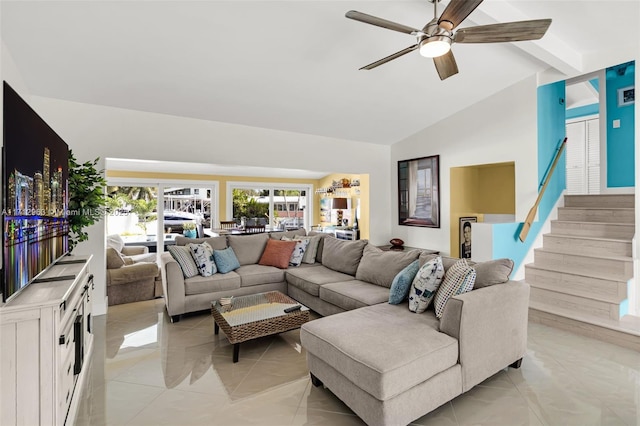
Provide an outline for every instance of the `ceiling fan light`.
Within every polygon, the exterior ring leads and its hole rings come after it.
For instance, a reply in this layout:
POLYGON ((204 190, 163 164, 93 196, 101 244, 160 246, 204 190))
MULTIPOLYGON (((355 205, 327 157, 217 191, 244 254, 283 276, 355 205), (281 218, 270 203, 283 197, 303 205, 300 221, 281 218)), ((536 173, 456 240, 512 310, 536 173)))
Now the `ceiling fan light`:
POLYGON ((435 36, 424 39, 420 44, 419 52, 422 56, 432 58, 441 56, 449 52, 451 48, 451 38, 444 36, 435 36))

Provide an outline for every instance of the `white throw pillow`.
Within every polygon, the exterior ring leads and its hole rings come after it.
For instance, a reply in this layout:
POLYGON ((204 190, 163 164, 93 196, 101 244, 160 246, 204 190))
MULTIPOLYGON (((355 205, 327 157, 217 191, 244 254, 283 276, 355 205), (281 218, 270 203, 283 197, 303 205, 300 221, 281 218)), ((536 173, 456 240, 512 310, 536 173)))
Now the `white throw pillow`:
POLYGON ((316 263, 316 258, 319 245, 320 241, 322 237, 318 235, 313 236, 294 236, 293 241, 299 241, 308 240, 309 242, 305 251, 302 261, 303 263, 312 264, 316 263))
POLYGON ((446 303, 453 296, 467 292, 472 290, 475 282, 476 274, 475 269, 470 266, 466 259, 460 259, 447 270, 445 277, 441 285, 436 294, 434 304, 437 319, 442 317, 446 303))
POLYGON ((198 269, 199 274, 206 277, 215 274, 217 271, 216 265, 214 261, 213 248, 206 242, 199 244, 191 243, 187 244, 191 252, 193 258, 198 269))
POLYGON ((412 283, 409 298, 409 310, 416 313, 421 313, 425 311, 433 299, 445 275, 444 268, 442 262, 442 258, 439 256, 426 262, 418 271, 412 283))
POLYGON ((283 237, 282 240, 285 241, 295 241, 296 245, 292 253, 290 258, 289 265, 297 267, 301 264, 307 248, 310 242, 310 239, 297 240, 291 239, 287 237, 283 237))

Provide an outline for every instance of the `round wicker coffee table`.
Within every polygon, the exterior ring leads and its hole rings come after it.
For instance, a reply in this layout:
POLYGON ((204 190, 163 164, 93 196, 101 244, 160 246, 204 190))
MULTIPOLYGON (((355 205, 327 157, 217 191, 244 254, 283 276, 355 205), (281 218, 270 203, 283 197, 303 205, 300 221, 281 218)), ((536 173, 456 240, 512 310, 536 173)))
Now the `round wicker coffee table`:
POLYGON ((233 354, 233 363, 239 362, 239 346, 242 342, 299 328, 303 324, 309 320, 309 309, 281 292, 275 291, 251 295, 234 297, 229 305, 222 305, 217 301, 213 301, 211 310, 214 321, 214 333, 219 335, 219 329, 222 329, 230 343, 234 345, 233 354), (301 309, 285 314, 284 309, 297 305, 301 306, 301 309))

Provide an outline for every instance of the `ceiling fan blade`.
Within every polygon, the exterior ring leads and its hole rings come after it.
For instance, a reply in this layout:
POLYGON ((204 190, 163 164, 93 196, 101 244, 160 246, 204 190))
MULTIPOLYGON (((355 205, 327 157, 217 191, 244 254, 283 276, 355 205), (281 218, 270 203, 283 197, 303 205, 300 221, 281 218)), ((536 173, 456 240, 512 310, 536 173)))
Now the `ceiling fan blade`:
POLYGON ((435 66, 441 80, 445 80, 445 79, 454 75, 458 73, 458 68, 453 54, 451 50, 446 54, 439 57, 433 57, 435 66))
POLYGON ((388 62, 392 60, 400 57, 412 51, 417 49, 419 45, 415 44, 386 57, 360 68, 360 70, 370 70, 388 62))
POLYGON ((418 32, 418 30, 414 28, 397 23, 381 18, 370 15, 356 11, 352 10, 346 13, 345 16, 348 18, 369 24, 388 29, 408 34, 412 34, 418 32))
POLYGON ((521 21, 488 25, 459 29, 455 34, 454 41, 460 43, 486 43, 507 42, 531 40, 536 40, 542 38, 545 34, 552 21, 551 19, 541 19, 537 20, 521 21))
POLYGON ((451 0, 443 12, 438 21, 438 25, 444 22, 450 22, 452 26, 447 29, 451 30, 456 27, 471 13, 481 4, 483 0, 451 0))

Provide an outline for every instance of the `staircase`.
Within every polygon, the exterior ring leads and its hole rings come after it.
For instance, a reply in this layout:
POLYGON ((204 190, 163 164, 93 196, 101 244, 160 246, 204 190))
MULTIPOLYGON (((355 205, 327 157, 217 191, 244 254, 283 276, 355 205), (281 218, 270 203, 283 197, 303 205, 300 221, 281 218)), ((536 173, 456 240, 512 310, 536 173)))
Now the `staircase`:
POLYGON ((640 351, 640 318, 626 315, 628 307, 627 286, 633 276, 632 241, 635 231, 635 208, 634 195, 569 195, 565 196, 565 206, 558 209, 558 220, 551 221, 551 233, 543 235, 543 247, 534 251, 534 263, 525 265, 525 280, 531 285, 530 309, 529 314, 530 320, 634 349, 640 351))

